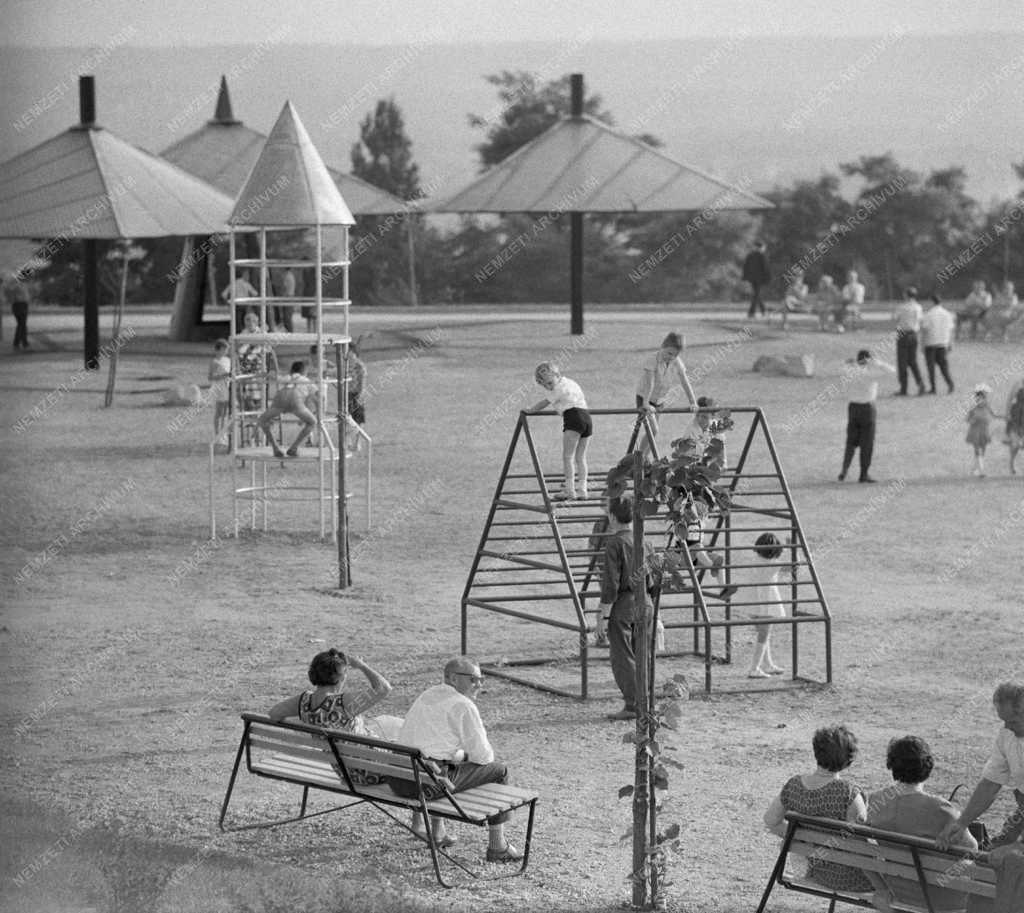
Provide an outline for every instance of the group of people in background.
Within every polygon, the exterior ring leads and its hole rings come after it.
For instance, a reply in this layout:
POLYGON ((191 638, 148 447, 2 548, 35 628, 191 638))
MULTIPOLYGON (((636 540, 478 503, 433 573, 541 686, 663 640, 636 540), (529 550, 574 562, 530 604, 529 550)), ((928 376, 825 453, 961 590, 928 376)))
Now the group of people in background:
MULTIPOLYGON (((882 830, 936 841, 940 847, 957 846, 968 850, 989 849, 989 860, 998 873, 995 905, 983 908, 998 913, 1020 913, 1024 906, 1024 683, 1004 682, 993 691, 993 707, 1001 725, 978 783, 962 812, 950 800, 931 794, 924 788, 937 760, 926 740, 911 734, 890 740, 885 762, 894 782, 871 793, 842 776, 855 761, 859 745, 853 733, 844 725, 827 726, 815 731, 811 744, 817 768, 808 773, 789 778, 764 814, 765 825, 773 834, 786 835, 786 812, 868 825, 882 830), (1012 791, 1017 806, 992 840, 976 823, 1004 788, 1012 791), (975 834, 982 836, 982 847, 975 834)), ((879 879, 874 873, 811 856, 807 861, 807 877, 828 889, 860 894, 878 910, 887 911, 895 901, 943 911, 965 911, 968 898, 953 888, 932 887, 927 902, 916 882, 898 878, 879 879)), ((982 913, 982 905, 969 909, 982 913)))
MULTIPOLYGON (((779 311, 784 329, 790 315, 800 313, 816 314, 820 331, 844 332, 861 318, 867 289, 855 270, 848 270, 845 284, 839 288, 832 275, 823 272, 814 291, 810 289, 801 266, 794 266, 785 272, 787 283, 778 306, 766 305, 763 294, 772 277, 765 243, 759 240, 743 261, 741 276, 750 288, 750 303, 747 314, 749 320, 765 315, 769 311, 779 311)), ((994 338, 1005 340, 1014 327, 1024 328, 1024 312, 1012 281, 1006 280, 999 285, 995 297, 989 293, 983 280, 976 280, 969 294, 953 313, 943 308, 952 320, 951 340, 969 332, 971 340, 994 338)), ((939 296, 931 295, 931 300, 939 305, 939 296)))

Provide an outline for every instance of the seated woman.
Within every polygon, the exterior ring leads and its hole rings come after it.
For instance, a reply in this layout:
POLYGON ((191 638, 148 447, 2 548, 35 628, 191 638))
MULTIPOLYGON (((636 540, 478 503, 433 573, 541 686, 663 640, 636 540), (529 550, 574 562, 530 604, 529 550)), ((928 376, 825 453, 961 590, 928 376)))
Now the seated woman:
MULTIPOLYGON (((853 733, 843 725, 818 728, 813 737, 812 746, 817 765, 815 772, 789 778, 764 815, 764 822, 772 833, 784 837, 786 831, 785 812, 790 811, 812 816, 856 823, 865 823, 867 811, 862 792, 857 786, 842 779, 840 774, 852 764, 857 752, 857 741, 853 733)), ((874 886, 861 870, 829 861, 807 858, 807 877, 830 889, 856 893, 874 892, 874 886)))
POLYGON ((782 325, 785 329, 789 313, 804 313, 808 308, 808 286, 804 280, 804 272, 797 267, 793 269, 792 279, 786 289, 784 294, 782 312, 782 325))
MULTIPOLYGON (((868 800, 868 824, 879 829, 934 840, 946 826, 959 818, 959 811, 951 802, 926 792, 923 785, 933 769, 934 761, 930 748, 923 739, 910 735, 890 741, 887 752, 887 765, 895 782, 889 787, 871 794, 868 800)), ((888 877, 886 885, 879 885, 892 893, 890 898, 905 903, 928 906, 917 881, 888 877)), ((928 894, 935 912, 962 911, 966 909, 967 895, 947 888, 929 885, 928 894)), ((978 848, 974 838, 968 831, 961 831, 954 845, 973 850, 978 848)))
POLYGON ((824 332, 828 331, 830 322, 842 308, 841 292, 835 285, 832 276, 824 274, 820 279, 815 295, 816 299, 815 310, 819 319, 819 329, 824 332))
POLYGON ((309 665, 308 678, 314 687, 278 703, 268 711, 268 716, 277 722, 293 716, 305 723, 394 742, 402 723, 401 717, 381 716, 367 721, 362 714, 391 694, 391 686, 386 679, 355 656, 348 657, 342 652, 334 648, 317 654, 309 665), (350 667, 361 671, 369 682, 370 688, 343 690, 350 667))

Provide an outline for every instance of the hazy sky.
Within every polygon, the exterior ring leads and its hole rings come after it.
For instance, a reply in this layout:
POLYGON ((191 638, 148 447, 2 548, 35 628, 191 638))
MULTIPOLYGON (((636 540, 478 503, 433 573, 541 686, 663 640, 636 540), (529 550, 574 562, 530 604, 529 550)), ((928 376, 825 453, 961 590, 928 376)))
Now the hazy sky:
POLYGON ((560 0, 508 0, 234 0, 60 0, 6 0, 2 43, 59 46, 99 45, 130 27, 132 45, 183 45, 267 42, 384 44, 436 42, 551 40, 572 36, 583 40, 676 38, 750 34, 874 35, 896 30, 923 33, 1024 30, 1024 0, 757 0, 560 0))

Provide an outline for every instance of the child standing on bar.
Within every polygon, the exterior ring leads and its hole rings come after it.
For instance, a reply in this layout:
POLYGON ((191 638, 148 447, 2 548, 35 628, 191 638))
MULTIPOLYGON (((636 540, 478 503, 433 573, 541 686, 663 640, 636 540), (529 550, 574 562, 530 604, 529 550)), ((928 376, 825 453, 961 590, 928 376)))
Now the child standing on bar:
POLYGON ((592 432, 592 421, 582 389, 575 381, 562 375, 559 366, 552 362, 542 362, 535 370, 535 381, 551 394, 527 411, 538 412, 550 407, 563 416, 563 444, 562 451, 564 478, 562 490, 554 494, 552 500, 588 499, 588 466, 586 456, 587 449, 592 432))

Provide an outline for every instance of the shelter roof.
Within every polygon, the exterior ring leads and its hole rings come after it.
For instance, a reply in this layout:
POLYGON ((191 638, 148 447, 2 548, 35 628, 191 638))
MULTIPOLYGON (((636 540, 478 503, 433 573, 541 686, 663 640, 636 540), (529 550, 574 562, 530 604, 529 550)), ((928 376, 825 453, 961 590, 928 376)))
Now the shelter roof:
POLYGON ((773 208, 771 203, 758 195, 685 164, 635 138, 624 135, 589 116, 562 119, 539 136, 455 193, 429 202, 425 209, 438 212, 651 212, 773 208))
MULTIPOLYGON (((161 153, 164 158, 213 185, 233 198, 239 194, 260 155, 268 136, 247 126, 234 118, 226 80, 222 77, 215 116, 202 127, 171 145, 161 153)), ((328 171, 351 212, 357 215, 371 215, 403 212, 409 207, 401 199, 366 181, 328 166, 328 171)))
POLYGON ((0 237, 68 237, 88 239, 141 238, 224 232, 232 204, 230 197, 171 163, 126 142, 100 126, 72 128, 5 162, 0 169, 0 237))

